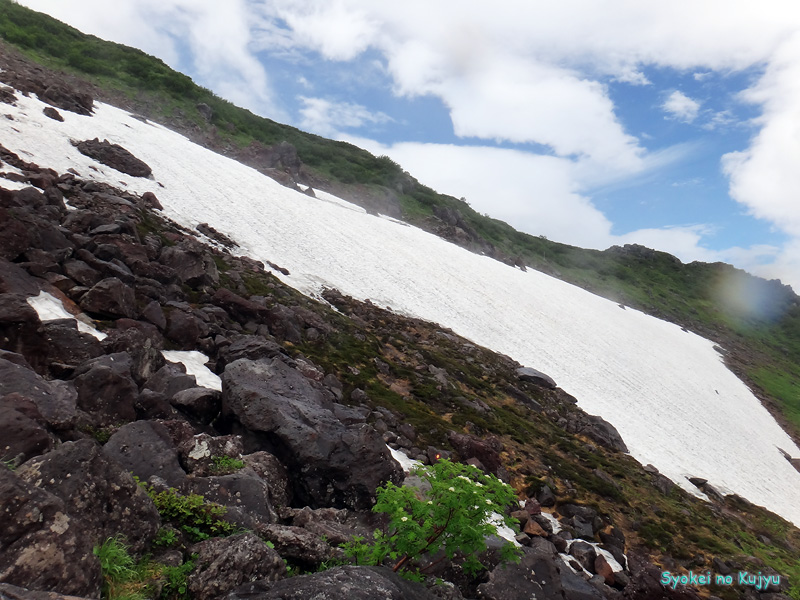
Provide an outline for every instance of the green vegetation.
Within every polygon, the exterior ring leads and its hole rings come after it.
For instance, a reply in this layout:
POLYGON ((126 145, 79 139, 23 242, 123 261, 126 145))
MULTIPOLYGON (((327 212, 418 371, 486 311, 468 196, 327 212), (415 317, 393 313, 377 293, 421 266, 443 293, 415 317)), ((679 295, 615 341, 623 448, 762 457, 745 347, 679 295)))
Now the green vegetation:
POLYGON ((134 559, 129 553, 123 537, 119 535, 108 539, 99 546, 94 548, 94 554, 98 557, 104 581, 103 588, 103 597, 120 600, 142 600, 146 597, 143 593, 140 574, 134 559))
POLYGON ((143 487, 154 503, 161 516, 164 520, 174 524, 177 528, 189 535, 192 541, 201 541, 211 537, 232 535, 238 531, 237 525, 221 519, 227 514, 227 509, 220 505, 206 501, 202 495, 196 494, 183 495, 173 488, 169 488, 159 491, 149 484, 141 482, 138 484, 143 487))
POLYGON ((218 474, 226 474, 234 472, 245 467, 245 463, 241 460, 227 456, 216 456, 212 458, 212 470, 218 474))
POLYGON ((122 535, 116 535, 94 548, 94 554, 98 557, 104 581, 102 594, 105 600, 146 600, 156 597, 156 589, 160 586, 161 592, 157 597, 161 600, 177 600, 189 597, 187 581, 189 574, 194 570, 196 554, 179 566, 169 566, 155 562, 147 557, 138 562, 131 555, 122 535))
MULTIPOLYGON (((373 542, 366 543, 362 537, 356 538, 344 545, 345 552, 359 564, 381 565, 387 559, 393 563, 393 570, 414 579, 421 579, 424 573, 445 558, 453 560, 458 555, 462 569, 468 574, 473 575, 484 568, 476 556, 486 548, 485 537, 497 534, 497 527, 491 520, 493 513, 504 514, 508 506, 516 504, 517 498, 511 487, 469 465, 440 460, 432 466, 416 468, 413 472, 427 482, 419 489, 395 486, 390 481, 378 490, 378 499, 373 511, 387 514, 389 519, 388 533, 376 529, 373 542), (443 550, 445 555, 432 560, 443 550), (428 561, 422 565, 416 564, 420 560, 428 561)), ((501 549, 504 560, 513 560, 517 555, 517 550, 510 542, 501 549)), ((513 527, 512 519, 506 517, 505 524, 513 527)))

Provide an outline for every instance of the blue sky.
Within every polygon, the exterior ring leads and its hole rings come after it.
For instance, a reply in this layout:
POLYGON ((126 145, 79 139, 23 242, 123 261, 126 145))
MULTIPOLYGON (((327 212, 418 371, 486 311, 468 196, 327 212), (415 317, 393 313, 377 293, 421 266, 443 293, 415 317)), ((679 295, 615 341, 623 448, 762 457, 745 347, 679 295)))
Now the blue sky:
POLYGON ((469 0, 395 3, 343 0, 322 3, 309 0, 117 0, 112 12, 102 0, 21 0, 87 32, 144 49, 223 96, 258 113, 328 137, 347 140, 378 154, 389 155, 419 180, 444 193, 466 198, 476 210, 504 219, 523 231, 571 244, 602 249, 614 244, 639 243, 675 254, 683 260, 725 261, 800 288, 800 49, 800 7, 788 0, 680 0, 660 4, 630 0, 501 1, 490 5, 469 0))

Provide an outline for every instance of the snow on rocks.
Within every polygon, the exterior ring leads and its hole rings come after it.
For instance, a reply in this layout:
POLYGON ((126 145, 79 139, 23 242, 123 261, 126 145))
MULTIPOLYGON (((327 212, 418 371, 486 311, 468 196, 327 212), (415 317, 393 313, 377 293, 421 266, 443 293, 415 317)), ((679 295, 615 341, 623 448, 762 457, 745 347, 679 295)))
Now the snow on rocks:
POLYGON ((687 475, 703 477, 719 489, 728 489, 800 525, 800 475, 775 449, 779 446, 794 456, 800 451, 746 386, 726 368, 711 342, 671 324, 632 310, 535 271, 524 272, 467 251, 423 231, 376 216, 320 193, 317 199, 286 188, 250 168, 195 145, 183 137, 151 122, 142 122, 117 109, 98 103, 92 118, 64 112, 64 123, 56 123, 41 113, 44 105, 33 97, 20 97, 16 107, 6 107, 15 120, 0 122, 0 134, 9 150, 61 172, 73 167, 83 178, 92 178, 139 193, 156 192, 167 216, 190 228, 205 222, 239 244, 242 253, 263 261, 275 261, 291 273, 277 276, 301 291, 315 296, 325 287, 448 327, 461 335, 548 374, 578 400, 580 407, 613 423, 637 461, 654 464, 660 472, 691 493, 700 492, 685 479, 687 475), (96 138, 118 144, 154 168, 152 180, 132 177, 98 163, 78 152, 69 141, 96 138))
POLYGON ((99 340, 105 339, 108 336, 66 311, 62 302, 47 292, 41 291, 38 296, 32 296, 27 298, 27 302, 32 306, 37 313, 41 321, 45 321, 65 319, 72 319, 76 321, 78 330, 82 333, 87 333, 99 340))
POLYGON ((184 364, 187 374, 195 376, 198 386, 209 388, 218 391, 222 389, 220 377, 211 371, 205 364, 210 360, 207 356, 198 351, 171 351, 163 350, 162 354, 166 360, 170 362, 184 364))

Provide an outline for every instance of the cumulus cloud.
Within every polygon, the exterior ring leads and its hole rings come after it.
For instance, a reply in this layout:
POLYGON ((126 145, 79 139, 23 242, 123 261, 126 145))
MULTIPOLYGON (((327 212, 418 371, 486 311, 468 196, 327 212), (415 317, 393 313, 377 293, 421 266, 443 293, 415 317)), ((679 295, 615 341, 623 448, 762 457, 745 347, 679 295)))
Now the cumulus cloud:
MULTIPOLYGON (((800 11, 786 9, 786 0, 677 0, 658 3, 618 0, 612 9, 593 0, 537 1, 502 0, 487 10, 486 5, 453 0, 389 2, 338 0, 322 3, 312 0, 117 0, 112 11, 101 0, 22 0, 27 5, 50 13, 92 33, 136 46, 180 67, 188 43, 193 72, 200 75, 202 84, 269 117, 283 118, 256 53, 264 51, 294 60, 350 61, 367 53, 380 61, 396 95, 436 97, 448 108, 455 133, 469 143, 513 142, 550 156, 529 154, 530 168, 540 176, 541 198, 553 194, 562 200, 549 207, 550 213, 580 209, 587 220, 587 239, 564 238, 587 245, 598 245, 608 224, 586 193, 590 182, 618 181, 644 174, 664 156, 650 154, 619 118, 608 87, 613 82, 653 86, 644 73, 650 68, 683 71, 700 83, 713 74, 764 68, 764 75, 742 98, 763 110, 751 146, 726 156, 722 164, 730 182, 730 194, 754 216, 771 222, 796 239, 800 239, 800 176, 793 157, 800 155, 800 110, 800 11)), ((318 131, 333 131, 332 119, 342 119, 336 130, 376 123, 370 110, 353 103, 338 104, 323 98, 307 98, 299 114, 305 125, 318 131)), ((730 124, 730 113, 704 111, 697 100, 673 90, 662 106, 672 118, 697 123, 709 131, 730 124)), ((528 211, 527 224, 541 221, 545 212, 526 192, 538 183, 524 180, 516 191, 503 184, 509 208, 499 201, 485 211, 503 216, 528 211)), ((691 225, 661 233, 639 232, 655 242, 693 249, 701 257, 704 229, 691 225)), ((458 148, 450 145, 435 150, 442 163, 450 163, 458 148)), ((783 248, 770 255, 787 269, 793 264, 783 248)), ((470 177, 475 186, 493 187, 470 177)))
POLYGON ((763 106, 763 113, 759 120, 761 128, 748 150, 726 154, 723 160, 723 169, 730 179, 730 195, 745 206, 753 216, 770 221, 783 231, 796 238, 800 238, 800 175, 797 158, 800 154, 800 49, 800 32, 784 42, 758 84, 743 94, 743 99, 763 106))
POLYGON ((335 102, 327 99, 301 96, 300 100, 303 106, 300 110, 301 118, 301 127, 309 131, 323 136, 336 137, 341 132, 348 129, 358 129, 365 125, 385 123, 393 120, 383 112, 374 112, 359 104, 343 102, 335 102))
POLYGON ((67 2, 60 0, 22 0, 22 4, 61 19, 86 32, 132 46, 159 57, 174 68, 194 73, 198 83, 237 104, 274 118, 287 119, 287 114, 277 105, 264 67, 253 54, 250 47, 252 22, 249 4, 246 0, 229 0, 223 3, 212 0, 115 0, 112 11, 104 0, 82 0, 78 2, 67 2), (189 50, 188 57, 181 50, 186 44, 189 50), (181 58, 189 58, 186 65, 181 58))
POLYGON ((686 123, 691 123, 697 118, 700 108, 700 103, 692 99, 681 92, 677 90, 672 92, 662 105, 662 108, 670 117, 686 123))

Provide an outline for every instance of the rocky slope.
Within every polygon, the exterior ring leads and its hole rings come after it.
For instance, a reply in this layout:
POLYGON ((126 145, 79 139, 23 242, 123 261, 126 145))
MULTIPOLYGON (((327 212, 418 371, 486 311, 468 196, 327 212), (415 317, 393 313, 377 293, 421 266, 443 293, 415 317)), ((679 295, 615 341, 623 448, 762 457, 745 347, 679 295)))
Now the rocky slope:
MULTIPOLYGON (((685 494, 652 469, 643 469, 625 454, 624 443, 608 423, 585 414, 550 378, 474 345, 435 324, 406 318, 328 290, 325 304, 304 297, 266 272, 262 263, 230 254, 232 241, 204 224, 191 232, 162 217, 154 194, 140 196, 30 163, 0 147, 3 177, 21 190, 0 189, 0 431, 4 467, 0 468, 0 596, 13 598, 100 597, 104 578, 93 549, 120 534, 135 557, 149 556, 154 565, 148 593, 154 597, 307 598, 311 590, 325 598, 628 598, 697 597, 709 588, 667 590, 659 581, 661 571, 759 572, 783 576, 768 590, 737 586, 711 588, 716 595, 780 600, 793 584, 800 533, 784 521, 733 496, 723 497, 706 488, 713 501, 707 505, 685 494), (378 484, 403 480, 403 472, 385 444, 427 464, 443 455, 471 462, 513 484, 525 506, 517 512, 524 557, 518 566, 502 567, 492 548, 482 560, 490 568, 472 579, 457 564, 443 564, 437 575, 446 585, 419 585, 400 579, 387 568, 330 565, 345 561, 338 544, 385 525, 370 511, 378 484), (183 366, 165 361, 163 350, 204 352, 211 372, 221 377, 221 390, 201 386, 183 366), (77 320, 36 312, 43 292, 58 300, 77 320), (183 569, 185 590, 171 588, 166 568, 183 569), (598 545, 625 568, 614 573, 598 545)), ((52 103, 51 119, 61 110, 91 110, 92 98, 63 81, 40 81, 25 75, 18 84, 52 103)), ((147 171, 123 148, 83 139, 85 153, 121 171, 147 171)), ((14 103, 16 91, 5 90, 3 99, 14 103)))

